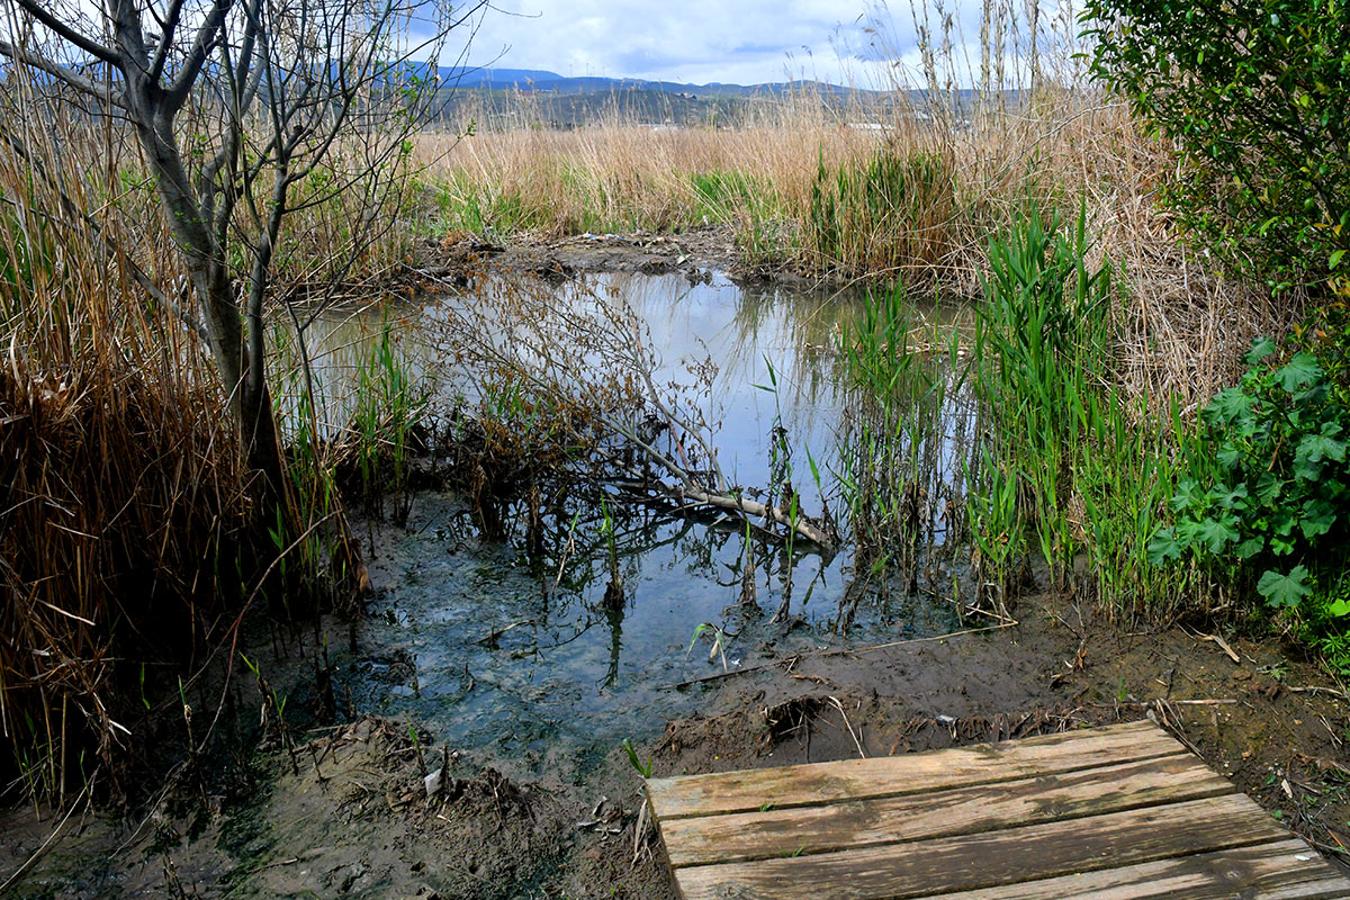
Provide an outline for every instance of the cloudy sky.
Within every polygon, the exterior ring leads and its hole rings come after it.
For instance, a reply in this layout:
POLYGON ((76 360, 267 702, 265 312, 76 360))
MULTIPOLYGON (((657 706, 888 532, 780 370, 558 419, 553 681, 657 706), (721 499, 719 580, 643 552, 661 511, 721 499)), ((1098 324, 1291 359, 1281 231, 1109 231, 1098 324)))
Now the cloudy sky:
MULTIPOLYGON (((747 84, 805 77, 837 82, 872 83, 897 52, 913 61, 914 29, 907 2, 891 12, 865 0, 583 0, 496 0, 496 8, 486 14, 469 58, 476 65, 549 70, 567 76, 619 76, 696 83, 716 81, 747 84)), ((978 2, 965 1, 947 5, 978 11, 978 2)))

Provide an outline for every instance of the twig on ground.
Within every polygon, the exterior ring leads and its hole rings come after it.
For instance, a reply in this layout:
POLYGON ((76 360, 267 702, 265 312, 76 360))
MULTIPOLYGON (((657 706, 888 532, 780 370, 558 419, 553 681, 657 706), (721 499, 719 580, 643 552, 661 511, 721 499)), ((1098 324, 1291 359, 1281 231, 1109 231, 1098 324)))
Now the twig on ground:
MULTIPOLYGON (((834 648, 809 654, 812 658, 824 658, 840 655, 859 655, 885 649, 914 644, 945 640, 951 638, 1000 630, 1021 624, 1014 620, 996 625, 953 632, 939 635, 888 642, 856 648, 842 647, 834 648)), ((673 685, 676 689, 683 689, 691 686, 710 683, 734 676, 767 670, 787 663, 791 666, 808 654, 798 654, 791 657, 679 682, 673 685)))

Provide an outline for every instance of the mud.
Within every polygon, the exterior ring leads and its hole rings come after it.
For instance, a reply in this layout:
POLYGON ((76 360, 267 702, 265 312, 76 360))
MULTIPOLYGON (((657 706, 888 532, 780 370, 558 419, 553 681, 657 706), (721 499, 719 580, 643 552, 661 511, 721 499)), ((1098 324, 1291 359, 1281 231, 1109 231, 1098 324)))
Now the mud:
POLYGON ((713 271, 724 272, 740 285, 772 284, 780 288, 810 290, 822 286, 822 279, 805 276, 786 266, 763 268, 749 265, 736 246, 734 232, 729 226, 710 226, 677 234, 588 234, 550 239, 525 234, 500 245, 467 233, 452 233, 440 242, 423 250, 421 268, 424 273, 464 283, 482 271, 533 275, 557 284, 585 272, 625 273, 634 271, 650 275, 681 274, 694 284, 711 279, 713 271))
MULTIPOLYGON (((911 752, 1152 716, 1277 817, 1333 857, 1345 859, 1350 840, 1350 704, 1316 667, 1286 657, 1271 642, 1229 641, 1236 663, 1220 645, 1182 630, 1133 631, 1062 600, 1043 597, 1023 602, 1018 626, 881 647, 797 652, 755 669, 687 686, 697 697, 700 712, 668 723, 663 736, 635 748, 657 776, 911 752)), ((487 754, 461 754, 427 734, 414 741, 406 723, 365 718, 314 734, 299 747, 297 773, 288 754, 272 749, 256 754, 262 787, 246 799, 188 816, 153 809, 144 827, 98 816, 68 823, 56 847, 35 865, 17 889, 16 896, 75 896, 674 897, 651 827, 635 838, 641 779, 618 747, 586 775, 565 783, 547 776, 524 782, 503 774, 487 754), (424 776, 446 766, 437 794, 428 798, 424 776)), ((46 838, 52 822, 34 823, 31 811, 16 811, 0 827, 0 867, 10 872, 46 838)))

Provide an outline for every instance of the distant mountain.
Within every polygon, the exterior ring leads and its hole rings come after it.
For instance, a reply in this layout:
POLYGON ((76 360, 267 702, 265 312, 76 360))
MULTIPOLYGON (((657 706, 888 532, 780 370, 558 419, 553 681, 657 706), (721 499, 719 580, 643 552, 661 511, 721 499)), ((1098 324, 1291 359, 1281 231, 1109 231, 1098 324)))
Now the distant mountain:
POLYGON ((459 67, 439 67, 438 73, 443 82, 461 87, 489 87, 508 88, 553 82, 564 80, 563 76, 547 71, 509 68, 459 67))
POLYGON ((851 88, 816 81, 792 81, 744 85, 725 83, 694 84, 677 82, 595 76, 570 77, 543 70, 479 67, 440 67, 438 73, 444 85, 464 89, 509 90, 566 94, 629 91, 652 91, 664 93, 714 97, 738 97, 808 90, 826 94, 844 94, 857 93, 851 88))

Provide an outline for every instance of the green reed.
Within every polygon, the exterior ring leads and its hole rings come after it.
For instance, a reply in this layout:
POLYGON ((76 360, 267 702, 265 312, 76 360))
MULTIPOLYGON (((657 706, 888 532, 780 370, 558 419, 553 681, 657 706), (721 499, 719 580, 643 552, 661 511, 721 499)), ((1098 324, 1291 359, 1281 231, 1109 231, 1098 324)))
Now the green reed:
POLYGON ((866 572, 878 591, 887 594, 892 576, 904 575, 912 592, 917 586, 922 563, 931 581, 941 578, 934 549, 953 550, 965 525, 961 498, 971 445, 970 419, 964 407, 965 377, 959 362, 959 331, 939 325, 926 329, 916 324, 914 308, 902 287, 872 293, 865 299, 858 320, 842 329, 842 356, 849 397, 840 438, 837 475, 844 513, 858 556, 858 569, 866 572))
POLYGON ((1090 586, 1104 602, 1137 610, 1146 604, 1174 602, 1190 589, 1189 574, 1157 570, 1147 563, 1147 542, 1169 515, 1168 500, 1179 476, 1175 450, 1191 433, 1174 407, 1170 418, 1150 413, 1146 399, 1127 400, 1112 383, 1116 351, 1115 308, 1119 300, 1109 261, 1092 269, 1084 213, 1067 225, 1056 213, 1046 219, 1034 208, 991 243, 984 296, 977 309, 973 370, 986 444, 968 506, 979 559, 1000 598, 1027 572, 1023 542, 1043 561, 1054 587, 1090 586))

